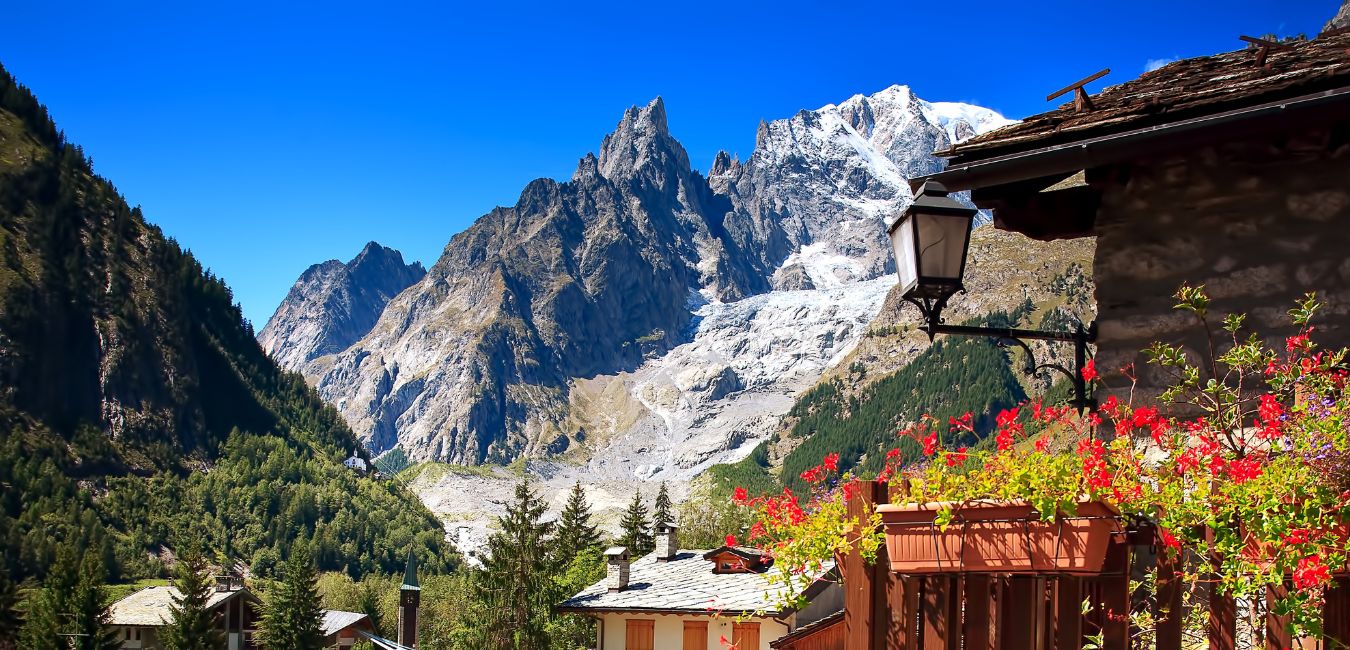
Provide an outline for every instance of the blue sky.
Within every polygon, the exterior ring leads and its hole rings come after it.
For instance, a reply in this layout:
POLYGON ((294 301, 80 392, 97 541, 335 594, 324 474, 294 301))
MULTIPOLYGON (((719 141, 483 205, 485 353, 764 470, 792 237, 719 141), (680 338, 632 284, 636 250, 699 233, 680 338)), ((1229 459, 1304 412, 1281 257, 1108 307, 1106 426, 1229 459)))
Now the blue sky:
POLYGON ((1016 118, 1048 109, 1044 95, 1106 66, 1114 72, 1090 89, 1136 77, 1149 62, 1237 49, 1239 34, 1316 32, 1335 12, 1340 0, 1068 2, 780 2, 472 3, 319 2, 303 4, 96 2, 17 2, 6 8, 0 61, 50 108, 57 122, 134 204, 230 283, 247 316, 260 328, 302 270, 323 259, 351 259, 369 239, 400 249, 409 258, 432 264, 450 237, 496 205, 512 205, 528 180, 543 176, 566 179, 585 152, 594 151, 627 106, 665 97, 672 133, 688 148, 695 167, 706 170, 719 148, 749 156, 758 120, 775 119, 903 82, 926 100, 978 102, 1016 118))

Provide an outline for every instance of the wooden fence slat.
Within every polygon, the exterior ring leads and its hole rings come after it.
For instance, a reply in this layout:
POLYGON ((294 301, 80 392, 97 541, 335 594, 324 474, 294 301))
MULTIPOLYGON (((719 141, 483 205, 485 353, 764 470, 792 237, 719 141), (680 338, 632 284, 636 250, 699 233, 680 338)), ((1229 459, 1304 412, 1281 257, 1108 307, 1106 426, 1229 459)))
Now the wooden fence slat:
POLYGON ((923 586, 920 597, 920 647, 924 650, 960 650, 959 613, 953 611, 952 602, 956 579, 948 576, 929 576, 922 579, 923 586))
POLYGON ((1157 602, 1154 609, 1154 615, 1157 622, 1156 637, 1156 650, 1181 650, 1184 619, 1182 608, 1184 587, 1181 581, 1181 565, 1182 558, 1180 553, 1169 553, 1167 549, 1162 549, 1157 559, 1157 602))
POLYGON ((1043 599, 1043 594, 1038 589, 1038 579, 1027 576, 1013 576, 1008 579, 1003 599, 999 606, 998 646, 999 650, 1032 650, 1036 648, 1037 618, 1039 601, 1043 599))
MULTIPOLYGON (((869 565, 856 548, 843 557, 843 570, 845 601, 844 629, 846 650, 876 650, 885 646, 877 644, 883 637, 889 613, 876 613, 876 607, 886 607, 889 603, 879 596, 885 595, 885 581, 889 566, 884 547, 879 550, 876 563, 869 565)), ((859 490, 856 497, 850 500, 848 507, 849 516, 864 520, 869 505, 888 502, 886 484, 874 481, 858 481, 859 490)))
POLYGON ((1055 598, 1054 617, 1055 647, 1059 650, 1081 650, 1083 635, 1083 618, 1081 610, 1082 596, 1082 586, 1080 578, 1065 576, 1055 581, 1055 598))
POLYGON ((1286 650, 1293 647, 1293 637, 1288 628, 1292 621, 1292 617, 1287 615, 1281 616, 1276 614, 1272 611, 1276 602, 1288 594, 1287 586, 1281 585, 1276 587, 1268 587, 1266 591, 1265 642, 1265 647, 1274 650, 1286 650))
POLYGON ((1327 648, 1336 647, 1332 642, 1350 646, 1350 577, 1342 577, 1336 579, 1333 586, 1327 591, 1323 609, 1323 632, 1327 639, 1323 646, 1327 648))
MULTIPOLYGON (((1217 580, 1211 580, 1208 587, 1209 592, 1210 610, 1206 627, 1210 650, 1236 650, 1236 604, 1231 596, 1223 593, 1222 587, 1217 580)), ((1207 540, 1212 544, 1214 540, 1214 531, 1208 528, 1205 532, 1207 540)), ((1219 557, 1212 555, 1211 560, 1214 566, 1222 565, 1219 557)))
POLYGON ((994 650, 991 624, 994 620, 992 603, 991 578, 986 575, 973 575, 965 577, 964 598, 964 650, 994 650))
POLYGON ((1099 578, 1101 589, 1101 606, 1103 610, 1101 621, 1104 650, 1128 650, 1130 643, 1130 624, 1131 598, 1129 584, 1131 565, 1131 546, 1121 537, 1112 541, 1104 569, 1108 574, 1099 578))

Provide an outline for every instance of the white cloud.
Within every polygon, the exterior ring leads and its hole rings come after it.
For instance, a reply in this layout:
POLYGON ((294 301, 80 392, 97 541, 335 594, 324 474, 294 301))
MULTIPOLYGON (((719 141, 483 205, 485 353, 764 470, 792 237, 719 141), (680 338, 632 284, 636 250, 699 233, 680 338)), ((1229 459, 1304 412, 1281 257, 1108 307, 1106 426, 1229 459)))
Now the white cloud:
POLYGON ((1175 56, 1170 58, 1166 58, 1148 59, 1144 65, 1145 72, 1151 72, 1160 68, 1170 63, 1177 61, 1180 57, 1175 56))

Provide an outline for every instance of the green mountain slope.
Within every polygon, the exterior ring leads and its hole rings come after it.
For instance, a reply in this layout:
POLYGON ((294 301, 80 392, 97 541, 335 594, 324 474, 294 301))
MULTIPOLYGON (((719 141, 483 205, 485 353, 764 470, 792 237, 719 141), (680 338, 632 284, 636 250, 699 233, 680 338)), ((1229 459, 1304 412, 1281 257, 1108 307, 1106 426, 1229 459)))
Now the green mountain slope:
POLYGON ((449 568, 455 561, 438 523, 413 496, 391 485, 357 477, 340 464, 357 443, 341 418, 295 375, 281 371, 261 350, 226 285, 124 201, 110 182, 95 175, 81 148, 68 142, 33 95, 0 67, 0 427, 5 433, 0 445, 0 537, 9 571, 19 576, 42 575, 57 543, 97 544, 114 563, 114 571, 133 576, 159 571, 153 554, 191 539, 203 539, 224 556, 267 570, 297 537, 314 541, 324 569, 396 571, 411 547, 432 570, 449 568))

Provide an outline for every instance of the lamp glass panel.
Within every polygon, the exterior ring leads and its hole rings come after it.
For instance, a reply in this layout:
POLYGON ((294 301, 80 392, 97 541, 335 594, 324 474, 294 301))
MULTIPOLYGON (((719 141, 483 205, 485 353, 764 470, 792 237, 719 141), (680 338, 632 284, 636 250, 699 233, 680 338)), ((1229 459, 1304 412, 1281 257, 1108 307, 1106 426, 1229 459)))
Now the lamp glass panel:
POLYGON ((962 265, 971 221, 970 217, 926 214, 915 214, 919 244, 919 274, 924 277, 948 281, 959 281, 963 270, 962 265))
POLYGON ((916 285, 918 273, 917 263, 915 258, 914 231, 913 216, 906 215, 901 217, 901 223, 890 233, 897 269, 899 284, 903 292, 907 292, 916 285))

